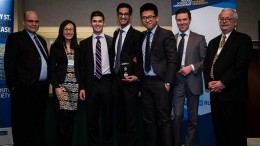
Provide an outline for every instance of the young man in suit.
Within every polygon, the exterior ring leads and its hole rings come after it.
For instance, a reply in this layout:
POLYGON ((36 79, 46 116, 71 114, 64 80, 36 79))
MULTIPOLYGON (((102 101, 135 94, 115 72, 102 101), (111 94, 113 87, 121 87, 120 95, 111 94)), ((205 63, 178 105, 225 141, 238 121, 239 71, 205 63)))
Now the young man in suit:
POLYGON ((100 138, 101 134, 99 133, 100 129, 99 125, 100 117, 100 111, 102 112, 103 126, 103 133, 102 142, 104 146, 112 146, 113 142, 113 119, 112 96, 112 90, 111 88, 112 84, 111 71, 111 67, 109 61, 109 52, 112 40, 112 37, 108 36, 103 33, 103 28, 105 24, 105 18, 102 12, 98 11, 94 11, 91 15, 91 24, 93 31, 93 35, 84 40, 80 42, 80 52, 81 50, 80 69, 81 78, 80 85, 80 100, 86 100, 87 104, 88 126, 89 142, 90 146, 95 146, 100 145, 100 138))
POLYGON ((179 64, 176 76, 177 80, 174 88, 173 105, 173 111, 174 115, 173 124, 174 146, 181 146, 182 144, 181 132, 182 126, 183 113, 185 98, 185 96, 187 100, 188 118, 186 134, 185 143, 186 146, 194 146, 195 142, 195 134, 197 126, 198 109, 198 105, 199 97, 203 92, 203 86, 202 75, 203 63, 206 51, 207 44, 206 43, 205 37, 196 33, 192 32, 189 28, 191 21, 191 14, 189 10, 185 8, 181 8, 175 12, 175 18, 179 31, 175 36, 177 41, 179 60, 179 64))
POLYGON ((142 33, 133 28, 130 23, 132 16, 132 8, 129 4, 125 3, 121 3, 116 7, 117 15, 120 28, 114 32, 112 46, 112 53, 111 59, 113 70, 113 92, 115 103, 116 123, 118 146, 133 146, 137 145, 138 133, 138 109, 139 105, 138 100, 138 93, 140 84, 139 80, 143 74, 142 70, 141 47, 141 39, 142 33))
POLYGON ((24 30, 10 35, 7 40, 5 53, 4 60, 4 64, 6 75, 6 82, 11 94, 11 100, 12 132, 13 136, 14 146, 22 146, 26 145, 31 146, 44 146, 44 122, 46 101, 49 91, 48 72, 48 53, 46 41, 40 36, 36 34, 39 28, 39 19, 37 14, 33 11, 28 11, 24 13, 24 18, 23 22, 24 30))
POLYGON ((171 86, 173 85, 175 78, 178 60, 176 45, 176 41, 172 32, 168 30, 161 28, 158 24, 159 19, 157 6, 151 3, 146 3, 140 8, 140 12, 141 18, 143 24, 146 28, 145 35, 142 40, 143 40, 142 48, 144 72, 145 76, 142 82, 142 90, 143 116, 145 128, 146 145, 151 146, 172 146, 173 144, 171 117, 172 101, 171 86))
POLYGON ((213 39, 209 42, 204 63, 204 75, 206 88, 210 91, 211 109, 217 144, 219 146, 247 146, 247 133, 246 122, 247 112, 248 90, 248 67, 250 62, 252 50, 252 41, 249 35, 236 31, 236 27, 238 22, 238 14, 233 9, 225 8, 220 13, 218 17, 220 27, 222 34, 213 39))

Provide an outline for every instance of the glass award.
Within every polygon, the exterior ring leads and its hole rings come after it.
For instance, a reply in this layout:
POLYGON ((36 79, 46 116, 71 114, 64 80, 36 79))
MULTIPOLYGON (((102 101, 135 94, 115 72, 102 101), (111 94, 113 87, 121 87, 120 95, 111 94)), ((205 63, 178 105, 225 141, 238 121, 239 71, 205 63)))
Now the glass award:
POLYGON ((123 62, 125 63, 121 63, 120 68, 120 70, 122 78, 126 78, 127 76, 131 75, 131 64, 127 62, 123 62))

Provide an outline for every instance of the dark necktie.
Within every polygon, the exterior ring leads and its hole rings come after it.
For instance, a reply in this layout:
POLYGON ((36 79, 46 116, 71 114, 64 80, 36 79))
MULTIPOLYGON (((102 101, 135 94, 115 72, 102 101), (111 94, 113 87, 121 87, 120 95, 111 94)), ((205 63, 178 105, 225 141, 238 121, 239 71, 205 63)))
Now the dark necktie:
POLYGON ((181 68, 182 56, 183 56, 184 46, 185 39, 184 38, 186 34, 182 33, 179 35, 181 35, 181 39, 178 46, 178 50, 179 64, 180 69, 181 68))
POLYGON ((38 39, 37 36, 34 36, 34 37, 36 44, 38 47, 41 53, 41 54, 44 58, 47 63, 48 58, 46 53, 43 48, 38 39))
POLYGON ((153 32, 149 31, 147 32, 146 41, 145 56, 145 71, 148 72, 151 70, 151 61, 150 56, 151 52, 150 45, 150 34, 153 32))
POLYGON ((120 66, 120 57, 122 45, 122 33, 125 31, 121 30, 120 29, 119 35, 118 44, 117 45, 117 49, 116 60, 114 70, 117 74, 118 73, 120 66))
POLYGON ((95 75, 97 79, 100 79, 102 75, 102 66, 101 51, 101 44, 100 40, 101 36, 96 36, 97 41, 96 44, 96 71, 95 75))

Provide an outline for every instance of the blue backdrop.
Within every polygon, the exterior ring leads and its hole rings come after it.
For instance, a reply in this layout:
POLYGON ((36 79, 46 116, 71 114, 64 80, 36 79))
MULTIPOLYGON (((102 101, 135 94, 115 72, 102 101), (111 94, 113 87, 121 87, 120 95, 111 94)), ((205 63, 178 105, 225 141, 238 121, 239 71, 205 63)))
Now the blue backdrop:
POLYGON ((12 144, 11 126, 10 107, 10 95, 5 83, 4 62, 3 62, 5 47, 5 43, 7 39, 7 38, 13 31, 13 18, 14 18, 13 14, 14 8, 14 4, 13 0, 0 0, 0 145, 7 144, 12 144))

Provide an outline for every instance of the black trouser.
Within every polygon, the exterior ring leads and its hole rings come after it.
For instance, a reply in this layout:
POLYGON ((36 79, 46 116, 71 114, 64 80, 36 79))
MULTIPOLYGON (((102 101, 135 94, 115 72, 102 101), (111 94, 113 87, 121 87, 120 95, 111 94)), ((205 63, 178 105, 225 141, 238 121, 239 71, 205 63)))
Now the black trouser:
POLYGON ((45 146, 45 132, 44 134, 45 127, 45 123, 44 125, 45 120, 46 100, 48 96, 48 92, 49 86, 48 82, 38 82, 28 87, 17 87, 12 91, 11 92, 11 105, 12 127, 12 132, 14 144, 14 146, 45 146))
POLYGON ((94 79, 93 87, 92 87, 91 91, 86 91, 91 93, 86 97, 88 114, 88 122, 89 142, 90 146, 98 146, 102 145, 101 143, 100 145, 101 140, 100 139, 100 128, 103 127, 102 138, 102 139, 103 146, 112 146, 113 140, 113 107, 112 103, 113 103, 111 86, 112 88, 112 80, 110 75, 106 75, 101 77, 101 79, 94 79), (104 125, 100 126, 100 110, 102 114, 102 118, 103 120, 101 123, 104 125))
POLYGON ((138 109, 139 105, 138 101, 138 97, 137 97, 139 89, 139 82, 132 82, 122 81, 122 79, 119 75, 115 75, 113 79, 113 94, 115 101, 116 124, 116 126, 118 146, 135 146, 137 145, 138 135, 138 109))
POLYGON ((246 102, 227 102, 218 100, 213 98, 211 98, 211 110, 213 121, 214 128, 216 136, 216 141, 218 146, 246 146, 247 144, 247 134, 246 125, 247 127, 246 120, 247 115, 246 117, 247 109, 246 102))
POLYGON ((172 90, 171 89, 168 93, 165 87, 165 83, 158 77, 145 77, 145 78, 142 84, 142 89, 143 117, 145 128, 145 137, 146 145, 149 146, 173 146, 173 142, 171 118, 172 100, 172 93, 171 95, 172 90))

